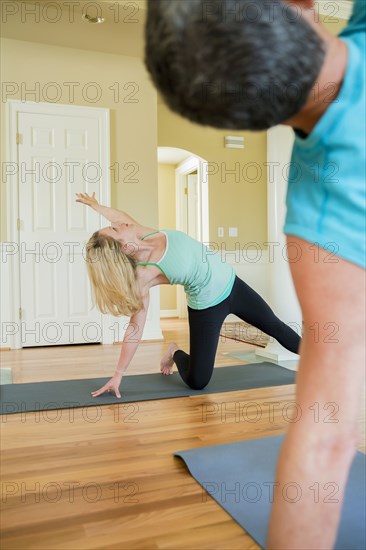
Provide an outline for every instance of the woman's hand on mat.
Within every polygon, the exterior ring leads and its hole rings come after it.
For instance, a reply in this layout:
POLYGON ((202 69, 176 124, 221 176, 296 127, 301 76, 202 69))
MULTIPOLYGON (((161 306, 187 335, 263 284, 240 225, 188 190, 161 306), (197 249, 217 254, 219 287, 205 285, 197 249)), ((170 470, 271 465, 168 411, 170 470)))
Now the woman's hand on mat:
POLYGON ((121 398, 120 392, 119 391, 119 387, 121 383, 122 379, 122 375, 114 375, 103 387, 96 391, 90 393, 94 397, 99 397, 97 396, 104 394, 102 393, 114 391, 116 397, 121 398))
POLYGON ((95 193, 94 191, 92 196, 90 196, 86 193, 76 193, 76 196, 79 198, 75 201, 91 206, 94 206, 98 204, 99 204, 97 199, 95 197, 95 193))

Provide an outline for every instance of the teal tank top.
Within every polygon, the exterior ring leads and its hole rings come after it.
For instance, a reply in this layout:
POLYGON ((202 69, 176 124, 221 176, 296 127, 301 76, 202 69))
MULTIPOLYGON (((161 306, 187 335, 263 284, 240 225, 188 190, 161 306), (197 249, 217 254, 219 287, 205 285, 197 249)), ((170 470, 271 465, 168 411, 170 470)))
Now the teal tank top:
POLYGON ((145 262, 138 262, 137 265, 153 265, 159 268, 172 285, 177 284, 183 285, 187 298, 187 305, 193 309, 204 309, 217 305, 227 298, 231 291, 236 277, 234 269, 222 260, 220 256, 202 243, 192 238, 183 232, 175 230, 162 230, 145 235, 141 240, 153 234, 161 232, 166 235, 166 251, 158 263, 145 262))

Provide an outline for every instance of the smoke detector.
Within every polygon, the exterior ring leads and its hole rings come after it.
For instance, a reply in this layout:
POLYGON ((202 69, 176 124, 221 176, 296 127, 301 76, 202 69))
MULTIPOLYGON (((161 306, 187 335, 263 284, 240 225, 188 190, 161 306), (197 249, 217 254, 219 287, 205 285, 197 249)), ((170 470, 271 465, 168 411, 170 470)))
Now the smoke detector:
POLYGON ((98 16, 97 17, 93 17, 87 14, 83 14, 82 18, 89 23, 96 24, 100 24, 105 22, 105 18, 98 16))

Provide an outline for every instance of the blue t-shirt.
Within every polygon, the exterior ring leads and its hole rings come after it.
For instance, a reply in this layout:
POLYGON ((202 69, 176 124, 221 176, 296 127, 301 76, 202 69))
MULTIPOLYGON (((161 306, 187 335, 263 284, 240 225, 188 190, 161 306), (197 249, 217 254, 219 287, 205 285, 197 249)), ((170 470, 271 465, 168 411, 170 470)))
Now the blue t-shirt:
POLYGON ((305 140, 297 132, 292 154, 286 202, 287 212, 284 233, 294 235, 316 244, 329 251, 329 261, 335 260, 333 254, 365 268, 366 248, 366 113, 365 109, 366 65, 366 0, 356 0, 353 13, 346 28, 339 35, 348 47, 348 59, 344 79, 337 97, 329 106, 305 140))

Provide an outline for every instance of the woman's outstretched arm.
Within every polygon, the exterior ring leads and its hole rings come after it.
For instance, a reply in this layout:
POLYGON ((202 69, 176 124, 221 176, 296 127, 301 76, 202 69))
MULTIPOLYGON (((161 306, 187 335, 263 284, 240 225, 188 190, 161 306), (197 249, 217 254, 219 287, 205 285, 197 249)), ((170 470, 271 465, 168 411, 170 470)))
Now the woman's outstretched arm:
POLYGON ((95 197, 95 191, 91 197, 86 193, 76 193, 77 198, 76 201, 89 206, 99 213, 104 217, 113 223, 129 223, 139 225, 141 225, 128 214, 122 211, 101 205, 95 197))
POLYGON ((149 291, 143 298, 144 308, 131 316, 129 324, 125 334, 122 348, 119 360, 116 368, 115 375, 120 374, 122 377, 133 357, 140 343, 146 321, 149 304, 149 291))
POLYGON ((143 298, 143 309, 131 316, 130 321, 125 333, 119 358, 114 375, 103 387, 96 391, 92 392, 92 397, 97 397, 106 392, 113 391, 117 397, 121 397, 119 389, 123 376, 129 365, 140 343, 144 328, 147 316, 149 304, 149 291, 143 298))

